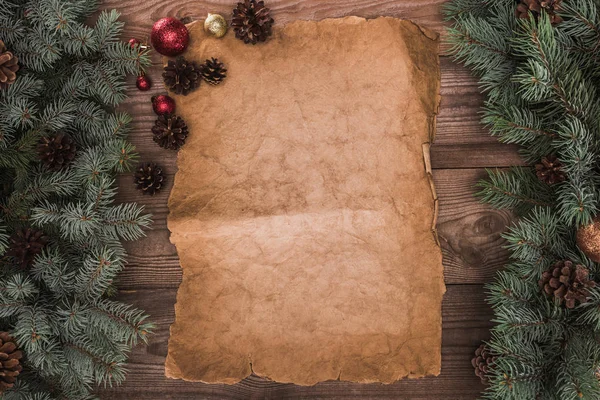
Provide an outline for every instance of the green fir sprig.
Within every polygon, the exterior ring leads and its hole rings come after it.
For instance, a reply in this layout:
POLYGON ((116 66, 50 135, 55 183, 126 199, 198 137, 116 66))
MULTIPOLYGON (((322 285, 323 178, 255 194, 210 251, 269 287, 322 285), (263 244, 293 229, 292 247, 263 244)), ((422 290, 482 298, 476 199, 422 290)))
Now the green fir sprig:
POLYGON ((133 345, 146 342, 154 327, 144 312, 110 298, 115 291, 114 280, 127 262, 123 241, 140 239, 152 221, 138 204, 115 204, 117 174, 128 170, 136 157, 135 149, 126 139, 131 119, 127 114, 114 112, 114 107, 125 99, 125 75, 138 73, 150 64, 147 52, 122 42, 120 36, 123 25, 116 11, 101 12, 92 26, 87 23, 88 17, 97 10, 97 2, 88 0, 5 0, 0 2, 0 39, 19 60, 20 66, 15 83, 0 89, 0 328, 13 335, 24 353, 24 369, 13 388, 0 395, 4 399, 92 399, 97 386, 119 384, 125 379, 127 356, 133 345), (76 144, 75 159, 58 170, 50 169, 40 159, 37 148, 40 139, 58 133, 69 135, 76 144), (16 262, 14 235, 26 229, 43 232, 47 239, 42 250, 25 263, 16 262))
POLYGON ((489 371, 489 385, 482 396, 488 400, 531 400, 544 399, 571 400, 600 398, 599 368, 600 364, 600 288, 590 289, 588 301, 571 309, 547 296, 538 283, 544 271, 560 260, 570 260, 587 268, 594 280, 600 280, 600 267, 583 254, 576 245, 575 232, 580 226, 589 224, 599 211, 600 181, 599 155, 600 121, 600 0, 569 0, 546 2, 558 6, 548 12, 557 12, 563 21, 553 25, 545 8, 538 13, 529 13, 529 19, 515 18, 515 0, 484 1, 476 0, 451 0, 444 11, 452 25, 448 31, 448 40, 455 58, 469 67, 479 79, 482 90, 486 95, 482 121, 502 142, 519 144, 524 161, 532 164, 551 154, 560 159, 567 180, 549 185, 538 181, 534 167, 517 167, 506 170, 489 170, 487 179, 479 183, 481 199, 495 207, 513 210, 521 218, 504 236, 511 254, 510 263, 488 287, 489 299, 495 314, 491 340, 487 343, 496 357, 489 371))

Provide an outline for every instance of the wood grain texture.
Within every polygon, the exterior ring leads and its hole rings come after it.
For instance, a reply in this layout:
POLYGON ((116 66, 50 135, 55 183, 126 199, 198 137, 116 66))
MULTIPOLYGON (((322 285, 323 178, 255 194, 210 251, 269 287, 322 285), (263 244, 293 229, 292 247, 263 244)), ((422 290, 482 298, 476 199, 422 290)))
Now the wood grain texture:
MULTIPOLYGON (((268 0, 268 6, 272 11, 277 24, 282 24, 299 19, 316 20, 354 15, 369 18, 380 16, 390 16, 413 20, 413 21, 443 34, 443 19, 440 11, 444 0, 334 0, 268 0)), ((180 18, 187 17, 194 19, 203 19, 208 12, 221 14, 229 17, 237 0, 164 0, 160 1, 110 0, 103 0, 101 7, 105 9, 118 9, 129 23, 128 31, 141 38, 147 36, 154 21, 165 16, 172 16, 180 18)))
POLYGON ((448 287, 443 304, 443 314, 442 373, 437 377, 400 381, 391 385, 369 384, 357 384, 340 381, 329 381, 306 387, 289 384, 283 384, 252 376, 235 385, 211 385, 167 379, 164 375, 164 359, 167 352, 168 330, 174 319, 175 290, 166 289, 122 291, 120 297, 124 302, 132 302, 148 311, 158 326, 147 347, 139 346, 132 352, 127 380, 120 388, 103 390, 100 396, 107 399, 142 399, 146 400, 173 399, 287 399, 309 398, 314 399, 338 399, 342 398, 373 399, 474 399, 483 387, 473 374, 470 362, 470 356, 480 340, 489 338, 489 309, 484 300, 485 295, 480 285, 454 285, 448 287))
MULTIPOLYGON (((477 82, 467 69, 445 56, 440 57, 442 98, 437 121, 437 137, 431 152, 435 183, 440 201, 438 231, 444 256, 445 278, 448 288, 443 304, 443 321, 442 372, 440 376, 416 380, 403 380, 391 385, 364 385, 335 381, 325 382, 309 387, 282 384, 252 376, 236 385, 207 385, 164 378, 164 359, 167 351, 168 329, 174 318, 173 306, 181 275, 176 249, 170 243, 166 223, 168 194, 176 168, 175 153, 160 148, 152 141, 150 130, 155 119, 150 106, 150 96, 163 93, 160 58, 156 53, 148 74, 155 84, 149 93, 135 90, 135 76, 128 80, 129 98, 122 108, 134 117, 130 139, 136 145, 142 161, 155 161, 166 169, 169 181, 164 191, 155 197, 144 197, 134 190, 130 174, 119 177, 120 201, 136 201, 145 205, 156 221, 145 239, 127 245, 130 263, 119 278, 122 299, 148 311, 159 326, 148 347, 139 347, 133 350, 127 382, 121 388, 101 390, 100 397, 104 399, 318 399, 476 399, 483 387, 473 375, 469 359, 481 339, 489 338, 491 312, 484 301, 483 283, 490 281, 507 257, 500 234, 513 219, 509 213, 490 209, 473 197, 477 180, 485 176, 484 167, 503 167, 522 163, 513 146, 500 145, 479 122, 482 99, 477 82)), ((440 12, 444 0, 267 0, 278 25, 298 19, 317 19, 355 15, 369 18, 382 15, 410 19, 439 33, 444 37, 444 23, 440 12)), ((236 0, 102 0, 102 9, 119 9, 126 24, 124 38, 136 37, 147 40, 153 21, 165 16, 204 18, 207 12, 221 13, 228 18, 236 0)), ((442 54, 449 47, 442 43, 442 54)))

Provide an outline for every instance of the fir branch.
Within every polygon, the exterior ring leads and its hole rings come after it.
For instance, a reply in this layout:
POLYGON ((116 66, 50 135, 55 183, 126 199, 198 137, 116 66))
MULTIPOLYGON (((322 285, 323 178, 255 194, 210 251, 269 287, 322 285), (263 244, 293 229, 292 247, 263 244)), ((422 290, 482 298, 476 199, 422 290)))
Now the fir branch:
POLYGON ((490 383, 483 398, 497 400, 545 399, 558 400, 600 397, 600 386, 596 374, 600 365, 600 346, 595 338, 600 319, 598 289, 591 290, 589 301, 571 310, 547 298, 538 281, 542 273, 558 260, 568 260, 588 266, 596 274, 595 265, 582 255, 575 242, 574 232, 581 225, 589 224, 598 212, 600 173, 597 167, 599 145, 597 132, 600 125, 600 69, 598 59, 600 20, 598 0, 574 0, 562 3, 558 12, 564 21, 554 26, 543 9, 538 17, 518 21, 505 19, 516 7, 514 2, 503 1, 486 6, 485 11, 472 9, 473 0, 452 0, 449 9, 453 27, 448 33, 455 56, 471 68, 488 90, 483 120, 502 141, 522 145, 521 152, 530 163, 550 154, 558 155, 568 180, 551 186, 540 183, 530 168, 514 168, 509 171, 488 171, 488 179, 480 183, 482 199, 494 206, 515 211, 524 217, 505 235, 513 262, 488 286, 490 303, 495 314, 492 340, 488 342, 497 357, 489 372, 490 383), (508 54, 502 56, 512 61, 512 68, 507 61, 496 64, 481 57, 499 57, 493 50, 498 42, 495 37, 487 38, 486 34, 493 30, 505 33, 508 54), (470 43, 468 37, 457 34, 466 30, 481 43, 470 43), (513 69, 511 84, 506 83, 506 76, 513 69), (483 20, 481 25, 473 22, 483 20))
POLYGON ((476 194, 484 201, 500 209, 513 209, 521 214, 527 212, 533 207, 548 207, 552 206, 552 192, 538 180, 532 170, 527 168, 515 167, 507 171, 499 170, 487 170, 488 175, 488 179, 480 181, 477 185, 482 190, 476 194))
POLYGON ((20 271, 5 262, 0 277, 0 321, 13 334, 26 355, 27 370, 20 375, 14 388, 2 394, 5 399, 92 399, 95 386, 121 383, 126 375, 124 365, 129 349, 138 342, 145 342, 153 327, 143 312, 120 302, 105 300, 106 295, 115 291, 114 278, 126 263, 122 240, 141 237, 151 221, 136 204, 115 204, 116 188, 114 184, 117 172, 124 171, 136 156, 133 146, 126 139, 131 118, 112 109, 125 98, 125 73, 137 73, 150 62, 148 54, 119 41, 123 25, 115 11, 102 11, 93 27, 86 23, 88 17, 96 11, 97 5, 93 0, 0 1, 0 36, 19 59, 21 65, 16 82, 0 91, 0 183, 4 191, 0 203, 0 258, 7 248, 9 235, 25 226, 35 226, 51 238, 28 268, 20 271), (37 148, 40 138, 57 132, 67 133, 76 142, 76 157, 72 163, 65 163, 60 170, 50 170, 39 161, 37 148))

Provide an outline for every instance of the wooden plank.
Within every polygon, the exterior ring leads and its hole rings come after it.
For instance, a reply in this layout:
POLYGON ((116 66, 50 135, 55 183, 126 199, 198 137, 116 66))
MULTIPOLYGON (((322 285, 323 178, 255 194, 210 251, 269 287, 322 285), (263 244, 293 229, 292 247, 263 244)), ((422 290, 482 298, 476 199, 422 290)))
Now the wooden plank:
MULTIPOLYGON (((482 169, 459 169, 457 170, 434 170, 434 179, 439 199, 438 231, 444 257, 445 279, 448 284, 463 283, 481 283, 488 282, 506 261, 508 253, 501 247, 504 243, 500 235, 513 220, 508 212, 495 210, 479 202, 474 195, 476 182, 486 175, 482 169)), ((181 271, 175 247, 170 242, 166 222, 168 212, 167 199, 173 180, 173 174, 168 174, 165 190, 153 197, 143 195, 133 188, 131 175, 121 176, 119 183, 120 189, 119 200, 126 202, 137 202, 146 206, 146 210, 153 214, 154 224, 153 229, 147 232, 147 238, 127 244, 129 266, 119 275, 120 287, 129 289, 150 288, 177 288, 181 279, 181 271)))
MULTIPOLYGON (((400 0, 346 0, 326 1, 304 0, 268 0, 267 3, 278 25, 297 20, 316 20, 354 15, 369 18, 374 18, 378 16, 390 16, 412 20, 437 32, 443 33, 443 21, 441 13, 441 7, 445 0, 414 0, 410 1, 400 0)), ((128 22, 127 32, 141 38, 147 36, 154 21, 165 16, 171 16, 179 18, 188 17, 195 19, 204 19, 208 13, 220 13, 228 19, 237 0, 159 0, 148 1, 126 0, 104 0, 100 6, 104 9, 118 9, 122 14, 124 20, 128 22)))
POLYGON ((526 165, 517 153, 518 147, 515 145, 507 145, 499 144, 460 144, 438 145, 434 144, 431 148, 431 161, 433 169, 452 168, 486 168, 507 167, 517 165, 526 165))
POLYGON ((434 170, 434 179, 439 200, 439 214, 437 228, 443 255, 445 281, 449 284, 466 283, 486 283, 493 279, 496 272, 506 264, 509 253, 503 246, 507 243, 501 236, 513 222, 514 218, 510 212, 503 210, 496 210, 481 202, 473 195, 476 191, 475 183, 488 175, 482 170, 434 170))
POLYGON ((307 387, 278 383, 253 376, 235 385, 209 385, 165 378, 163 365, 167 350, 169 327, 174 318, 175 289, 127 291, 120 293, 120 299, 148 311, 158 326, 147 347, 139 346, 132 351, 127 379, 121 388, 101 390, 101 398, 122 399, 178 399, 292 399, 296 398, 315 399, 352 398, 371 399, 475 399, 483 387, 474 375, 470 362, 473 351, 481 341, 489 338, 491 311, 485 302, 485 293, 480 285, 454 285, 447 288, 442 307, 443 323, 442 372, 439 376, 413 380, 405 379, 391 385, 369 384, 357 384, 340 381, 330 381, 307 387))

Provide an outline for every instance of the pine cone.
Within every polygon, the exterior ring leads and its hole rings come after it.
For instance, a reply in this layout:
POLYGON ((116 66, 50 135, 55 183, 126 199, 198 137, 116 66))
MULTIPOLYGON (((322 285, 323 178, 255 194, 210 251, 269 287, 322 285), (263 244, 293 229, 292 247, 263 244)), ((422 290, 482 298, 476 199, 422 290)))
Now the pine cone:
POLYGON ((257 42, 264 41, 272 34, 272 25, 275 21, 270 16, 270 9, 264 6, 264 1, 246 0, 242 2, 239 2, 234 10, 231 25, 234 30, 236 37, 242 40, 246 43, 256 44, 257 42))
POLYGON ((16 72, 19 70, 18 59, 12 52, 8 51, 3 41, 0 39, 0 88, 5 87, 15 82, 16 78, 16 72))
POLYGON ((548 270, 543 273, 539 281, 539 285, 547 295, 552 296, 561 303, 564 303, 566 307, 571 309, 575 307, 577 302, 581 304, 586 302, 589 295, 589 289, 595 287, 596 282, 589 279, 589 270, 581 264, 574 265, 572 261, 558 261, 548 270))
POLYGON ((71 163, 75 157, 76 153, 76 146, 74 141, 70 136, 63 133, 59 133, 46 137, 42 137, 37 147, 38 157, 49 169, 56 171, 61 169, 71 163))
POLYGON ((164 180, 164 176, 161 168, 156 163, 144 163, 139 165, 134 175, 134 181, 137 186, 137 189, 141 190, 145 194, 153 195, 161 190, 164 180))
POLYGON ((162 115, 158 117, 152 130, 154 136, 153 140, 162 147, 167 149, 178 150, 185 142, 188 133, 188 128, 185 122, 181 117, 172 114, 170 115, 162 115))
POLYGON ((535 165, 536 173, 537 177, 543 182, 550 185, 564 181, 566 178, 565 174, 562 170, 562 164, 555 155, 549 155, 549 156, 542 158, 541 162, 535 165))
POLYGON ((491 350, 487 344, 483 343, 475 350, 475 357, 472 358, 471 363, 475 370, 475 375, 478 376, 483 384, 488 384, 489 382, 487 375, 491 366, 496 360, 496 356, 492 354, 491 350))
POLYGON ((172 91, 177 94, 186 95, 200 86, 201 80, 200 69, 195 62, 191 62, 187 60, 182 56, 178 56, 175 61, 169 59, 167 66, 164 67, 163 77, 165 85, 172 91))
POLYGON ((227 69, 223 67, 225 65, 214 58, 211 58, 211 60, 206 59, 205 63, 201 65, 200 69, 203 79, 208 83, 214 85, 221 83, 226 76, 227 69))
POLYGON ((14 258, 16 264, 22 268, 26 268, 31 265, 36 255, 40 254, 48 241, 48 238, 43 231, 31 228, 22 228, 11 235, 9 239, 9 246, 6 255, 14 258))
POLYGON ((542 8, 548 14, 552 25, 556 25, 564 20, 556 13, 560 8, 561 0, 517 0, 518 4, 515 10, 515 16, 518 18, 529 19, 529 13, 531 12, 536 20, 539 18, 542 8))
POLYGON ((18 347, 14 339, 10 336, 8 332, 0 332, 0 394, 13 387, 17 377, 22 370, 22 365, 19 363, 23 356, 22 351, 18 350, 18 347))

